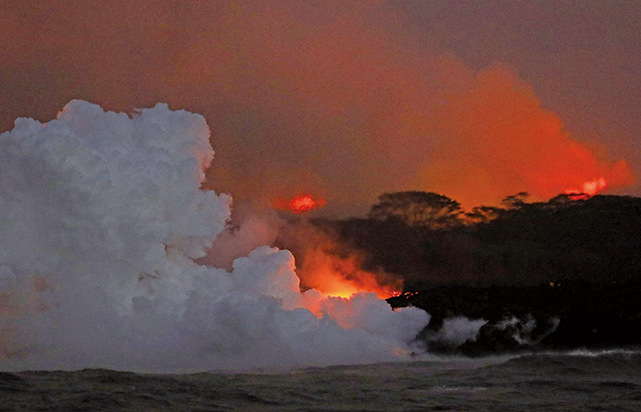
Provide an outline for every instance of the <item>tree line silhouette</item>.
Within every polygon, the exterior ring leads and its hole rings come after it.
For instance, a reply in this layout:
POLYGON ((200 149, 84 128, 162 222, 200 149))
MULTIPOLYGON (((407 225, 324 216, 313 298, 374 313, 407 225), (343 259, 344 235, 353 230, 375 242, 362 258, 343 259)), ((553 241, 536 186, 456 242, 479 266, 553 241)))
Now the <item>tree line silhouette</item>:
POLYGON ((527 192, 507 197, 499 207, 479 206, 466 213, 461 208, 459 203, 443 195, 430 192, 409 191, 382 194, 366 218, 352 218, 344 220, 313 220, 314 225, 334 233, 342 243, 366 253, 365 267, 372 270, 379 268, 402 277, 407 291, 436 285, 459 283, 479 285, 497 284, 534 285, 544 282, 581 279, 596 282, 624 281, 637 278, 641 267, 641 199, 628 196, 603 196, 560 195, 544 202, 527 202, 527 192))

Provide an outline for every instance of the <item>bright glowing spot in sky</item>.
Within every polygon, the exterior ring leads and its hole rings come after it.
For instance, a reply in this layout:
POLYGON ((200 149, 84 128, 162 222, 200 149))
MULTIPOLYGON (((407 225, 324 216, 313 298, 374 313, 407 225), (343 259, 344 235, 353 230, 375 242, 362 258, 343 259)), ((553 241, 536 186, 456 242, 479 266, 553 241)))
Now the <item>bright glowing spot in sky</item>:
POLYGON ((570 195, 578 195, 570 197, 575 200, 584 199, 595 195, 607 187, 607 181, 604 177, 600 177, 583 183, 580 189, 566 189, 563 193, 570 195))
POLYGON ((315 197, 309 194, 305 194, 303 195, 299 195, 287 200, 279 199, 273 201, 273 204, 276 209, 289 211, 296 214, 306 213, 316 209, 324 207, 327 202, 322 198, 315 197))
POLYGON ((299 196, 294 198, 290 203, 290 207, 293 213, 302 213, 307 212, 316 208, 320 207, 318 202, 310 195, 299 196))

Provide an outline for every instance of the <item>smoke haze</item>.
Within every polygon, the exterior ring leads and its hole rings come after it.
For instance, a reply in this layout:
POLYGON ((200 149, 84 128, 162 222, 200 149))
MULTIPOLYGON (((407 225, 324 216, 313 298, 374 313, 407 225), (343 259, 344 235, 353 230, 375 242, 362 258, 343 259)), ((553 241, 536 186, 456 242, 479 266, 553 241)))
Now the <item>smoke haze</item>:
MULTIPOLYGON (((141 1, 91 5, 61 2, 35 8, 11 4, 0 21, 8 34, 3 39, 4 74, 12 79, 4 92, 2 118, 7 122, 19 115, 49 118, 70 99, 80 97, 101 103, 104 108, 126 110, 160 101, 204 114, 212 128, 219 157, 207 173, 207 186, 270 207, 273 200, 308 193, 327 199, 327 206, 320 213, 342 216, 365 212, 380 193, 401 190, 428 190, 445 194, 469 208, 481 204, 496 204, 507 195, 527 190, 535 199, 546 199, 566 190, 580 189, 585 183, 604 177, 612 190, 629 186, 636 180, 629 162, 612 156, 590 136, 587 144, 565 127, 558 114, 546 109, 532 86, 509 65, 498 62, 473 67, 435 40, 426 42, 414 15, 420 7, 409 3, 293 2, 194 3, 141 1)), ((439 29, 435 26, 425 26, 427 33, 439 29)))

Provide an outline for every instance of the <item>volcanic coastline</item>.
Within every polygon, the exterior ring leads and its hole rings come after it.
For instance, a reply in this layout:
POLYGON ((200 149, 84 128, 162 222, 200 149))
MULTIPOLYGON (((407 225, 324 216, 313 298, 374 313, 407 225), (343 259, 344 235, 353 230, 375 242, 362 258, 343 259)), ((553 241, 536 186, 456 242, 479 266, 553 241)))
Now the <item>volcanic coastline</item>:
POLYGON ((408 291, 387 301, 394 307, 416 306, 431 314, 430 323, 419 333, 418 339, 425 344, 427 351, 434 354, 463 355, 473 357, 507 353, 556 350, 563 351, 577 349, 601 350, 619 348, 641 349, 641 315, 638 304, 638 298, 641 294, 641 282, 637 280, 606 284, 572 280, 566 280, 531 286, 496 285, 490 286, 444 285, 422 290, 408 291), (475 336, 458 343, 443 339, 438 335, 446 320, 458 317, 486 320, 475 336))
MULTIPOLYGON (((479 207, 465 215, 448 202, 435 204, 439 221, 429 219, 416 223, 416 218, 398 209, 382 217, 370 213, 369 218, 338 221, 316 221, 316 225, 336 234, 342 242, 364 251, 369 258, 363 264, 368 269, 380 268, 403 279, 403 292, 386 300, 394 308, 413 306, 424 310, 431 315, 429 324, 416 336, 429 353, 475 356, 532 351, 641 347, 641 310, 637 301, 641 293, 641 198, 608 195, 586 196, 561 195, 544 202, 526 202, 523 193, 506 198, 501 208, 479 207), (450 205, 450 216, 444 219, 443 205, 450 205)), ((413 203, 419 197, 413 192, 413 203)))

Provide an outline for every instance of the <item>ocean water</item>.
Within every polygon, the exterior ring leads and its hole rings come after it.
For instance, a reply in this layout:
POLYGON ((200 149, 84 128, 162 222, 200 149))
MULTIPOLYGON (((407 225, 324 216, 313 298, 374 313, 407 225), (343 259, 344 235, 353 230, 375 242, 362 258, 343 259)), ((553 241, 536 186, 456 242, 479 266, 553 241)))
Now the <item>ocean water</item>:
POLYGON ((641 411, 641 351, 620 351, 551 353, 480 359, 445 359, 352 366, 339 366, 281 371, 255 371, 251 373, 227 373, 217 372, 175 375, 142 374, 98 369, 87 369, 79 371, 30 371, 14 373, 0 373, 0 410, 167 410, 177 410, 359 411, 641 411))

